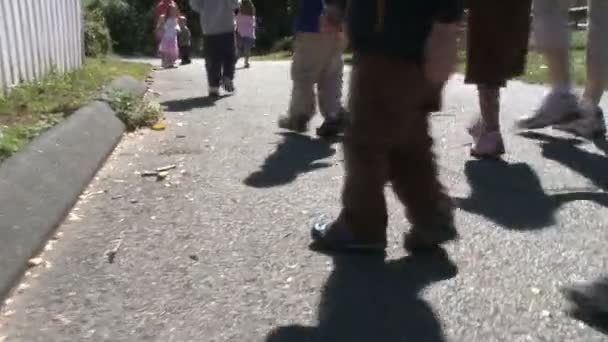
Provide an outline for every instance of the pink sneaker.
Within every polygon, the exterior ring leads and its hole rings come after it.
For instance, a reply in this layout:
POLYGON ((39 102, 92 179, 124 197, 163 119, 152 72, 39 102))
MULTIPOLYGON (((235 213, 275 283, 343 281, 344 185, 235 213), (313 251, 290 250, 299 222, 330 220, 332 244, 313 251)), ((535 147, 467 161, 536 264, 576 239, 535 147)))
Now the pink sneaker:
POLYGON ((500 131, 494 131, 492 132, 482 132, 478 135, 477 139, 475 139, 470 151, 471 156, 481 159, 493 159, 498 158, 505 153, 505 149, 503 140, 500 131))

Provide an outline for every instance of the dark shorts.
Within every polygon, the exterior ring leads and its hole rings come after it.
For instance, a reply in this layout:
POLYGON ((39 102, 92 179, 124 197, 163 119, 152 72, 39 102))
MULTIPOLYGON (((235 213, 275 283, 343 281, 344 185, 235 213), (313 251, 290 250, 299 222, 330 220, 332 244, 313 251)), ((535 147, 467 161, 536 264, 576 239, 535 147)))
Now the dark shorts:
POLYGON ((238 34, 237 40, 239 52, 248 52, 255 47, 255 39, 253 38, 247 37, 243 37, 239 35, 238 34))
POLYGON ((526 60, 528 49, 531 21, 531 0, 468 0, 467 4, 469 10, 467 24, 467 61, 465 82, 474 84, 501 87, 505 85, 507 80, 519 76, 525 72, 526 60))

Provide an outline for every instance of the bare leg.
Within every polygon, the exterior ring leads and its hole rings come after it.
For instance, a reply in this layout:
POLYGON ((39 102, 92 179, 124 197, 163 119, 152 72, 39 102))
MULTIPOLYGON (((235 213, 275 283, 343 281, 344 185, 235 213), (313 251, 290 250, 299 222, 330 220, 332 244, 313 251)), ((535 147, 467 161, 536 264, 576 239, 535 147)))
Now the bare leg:
POLYGON ((500 89, 497 87, 480 85, 478 88, 479 94, 479 102, 484 130, 490 132, 499 131, 500 129, 499 115, 500 107, 500 89))
POLYGON ((533 29, 537 47, 544 55, 549 68, 549 72, 552 85, 552 90, 544 99, 541 105, 533 115, 520 119, 516 125, 524 129, 536 129, 572 121, 576 118, 578 110, 578 100, 572 89, 569 57, 570 41, 570 31, 568 25, 568 12, 571 2, 567 0, 534 0, 533 16, 534 14, 533 29))
POLYGON ((605 41, 605 33, 608 32, 608 1, 602 0, 589 0, 589 25, 587 55, 587 81, 583 95, 583 100, 590 105, 597 107, 606 88, 608 81, 608 42, 605 41))

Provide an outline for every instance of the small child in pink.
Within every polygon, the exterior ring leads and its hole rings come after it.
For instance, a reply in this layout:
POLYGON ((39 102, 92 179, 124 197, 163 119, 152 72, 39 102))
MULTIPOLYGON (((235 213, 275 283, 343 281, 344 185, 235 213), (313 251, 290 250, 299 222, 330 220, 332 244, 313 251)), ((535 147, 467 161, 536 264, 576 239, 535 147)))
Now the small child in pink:
POLYGON ((241 55, 245 60, 244 64, 245 68, 250 68, 249 59, 251 54, 251 50, 255 45, 255 41, 256 37, 255 33, 256 25, 255 8, 253 2, 250 0, 243 0, 240 7, 236 20, 238 39, 239 58, 241 55))
POLYGON ((178 11, 175 4, 171 4, 167 9, 166 14, 162 16, 158 24, 157 28, 160 38, 159 51, 162 57, 162 68, 170 68, 174 67, 175 63, 179 56, 178 39, 178 33, 181 31, 178 20, 178 11))

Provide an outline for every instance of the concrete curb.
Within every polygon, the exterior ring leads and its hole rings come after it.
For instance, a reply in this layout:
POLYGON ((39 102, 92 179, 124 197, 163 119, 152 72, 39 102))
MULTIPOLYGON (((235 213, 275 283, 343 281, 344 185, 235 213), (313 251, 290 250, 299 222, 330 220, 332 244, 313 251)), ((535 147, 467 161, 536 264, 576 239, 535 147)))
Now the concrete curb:
MULTIPOLYGON (((49 130, 29 144, 25 149, 0 164, 0 299, 7 295, 26 268, 30 258, 40 251, 56 227, 60 224, 105 160, 119 142, 125 130, 125 126, 106 102, 96 100, 78 110, 63 122, 49 130)), ((114 80, 102 91, 102 98, 107 98, 104 94, 117 90, 137 96, 144 96, 146 89, 146 84, 129 77, 121 77, 114 80)))

